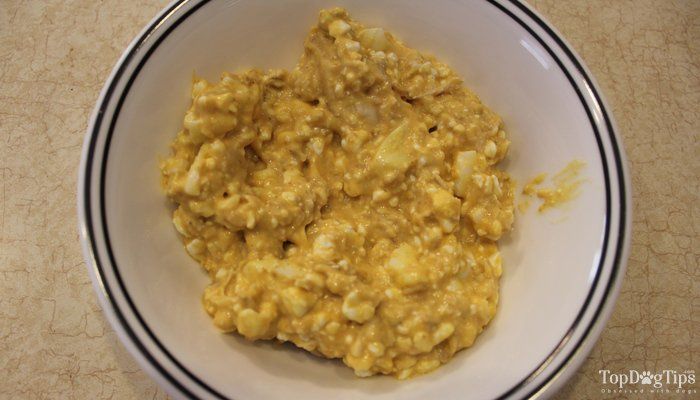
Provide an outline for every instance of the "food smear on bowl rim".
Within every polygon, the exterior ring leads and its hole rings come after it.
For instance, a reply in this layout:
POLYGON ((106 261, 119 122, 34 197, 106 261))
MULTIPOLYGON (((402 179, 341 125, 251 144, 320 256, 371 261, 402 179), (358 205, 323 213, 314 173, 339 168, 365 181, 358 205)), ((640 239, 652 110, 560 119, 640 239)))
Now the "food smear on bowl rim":
POLYGON ((529 207, 531 198, 537 198, 542 201, 537 211, 541 213, 550 209, 561 206, 575 199, 580 194, 580 186, 585 180, 580 177, 580 173, 587 164, 580 160, 573 160, 551 178, 551 185, 547 187, 541 187, 547 177, 546 173, 539 174, 530 180, 523 188, 522 193, 525 197, 518 206, 520 212, 525 212, 529 207))
POLYGON ((161 162, 162 183, 168 196, 177 206, 172 218, 188 253, 202 265, 212 279, 201 300, 216 326, 224 332, 236 332, 248 339, 287 341, 319 356, 342 359, 360 377, 384 373, 403 379, 428 372, 449 361, 457 351, 471 346, 496 313, 502 264, 496 241, 510 231, 514 216, 514 189, 509 174, 497 168, 510 146, 500 117, 483 105, 448 66, 407 46, 382 28, 368 28, 350 18, 344 9, 321 10, 318 22, 307 36, 301 58, 293 71, 252 69, 238 73, 224 73, 218 83, 194 78, 191 105, 184 118, 184 127, 172 144, 172 154, 161 162))

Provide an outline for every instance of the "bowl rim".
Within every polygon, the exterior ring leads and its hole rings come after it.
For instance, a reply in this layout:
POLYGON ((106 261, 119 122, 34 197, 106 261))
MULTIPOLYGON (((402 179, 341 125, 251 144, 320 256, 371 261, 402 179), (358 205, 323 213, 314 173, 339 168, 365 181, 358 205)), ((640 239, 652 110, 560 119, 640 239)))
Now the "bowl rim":
MULTIPOLYGON (((79 170, 77 200, 79 232, 86 265, 103 311, 123 344, 146 372, 171 394, 177 397, 198 398, 197 393, 205 392, 207 397, 229 399, 191 372, 169 352, 150 329, 132 301, 120 276, 110 244, 105 209, 105 192, 106 170, 110 142, 122 104, 140 70, 161 42, 182 22, 211 0, 174 0, 155 17, 128 46, 114 67, 97 100, 84 139, 79 170), (182 382, 154 356, 127 318, 115 297, 120 296, 137 321, 136 327, 147 335, 166 359, 191 381, 182 382), (100 132, 108 126, 100 165, 96 165, 95 153, 100 132), (94 200, 92 182, 95 166, 99 172, 99 207, 93 207, 94 200), (103 119, 112 100, 118 96, 119 100, 110 121, 103 119), (105 267, 115 274, 118 285, 113 287, 105 278, 105 267), (100 258, 98 244, 106 248, 107 260, 100 258), (97 218, 104 238, 95 236, 97 218), (122 89, 119 85, 124 79, 128 80, 122 89), (128 68, 137 62, 133 71, 128 68), (145 43, 153 36, 153 43, 145 43), (174 18, 174 22, 166 26, 174 18)), ((624 273, 629 252, 631 231, 631 189, 626 158, 614 120, 596 82, 580 58, 558 32, 527 4, 519 0, 483 0, 502 12, 523 28, 543 47, 565 75, 578 97, 590 121, 600 154, 605 181, 605 199, 606 207, 605 230, 600 260, 588 294, 574 321, 554 350, 530 374, 496 398, 534 398, 553 393, 575 372, 595 344, 613 309, 624 273), (553 372, 539 382, 540 374, 545 371, 573 336, 582 331, 581 336, 553 372), (583 91, 559 56, 532 26, 542 30, 552 40, 563 57, 574 66, 574 73, 582 78, 587 90, 583 91), (607 132, 613 160, 613 182, 617 183, 617 199, 612 199, 608 154, 603 145, 599 128, 607 132), (609 257, 607 251, 613 249, 611 270, 606 282, 601 280, 601 273, 609 257), (579 326, 592 305, 598 306, 585 327, 579 326), (606 286, 598 303, 592 304, 592 298, 601 284, 606 286), (615 221, 610 220, 613 201, 620 206, 615 221), (614 249, 610 245, 611 234, 616 236, 614 249), (594 106, 604 120, 595 118, 594 106), (514 13, 512 9, 518 10, 526 19, 514 13), (617 232, 610 232, 613 225, 617 225, 617 232)))

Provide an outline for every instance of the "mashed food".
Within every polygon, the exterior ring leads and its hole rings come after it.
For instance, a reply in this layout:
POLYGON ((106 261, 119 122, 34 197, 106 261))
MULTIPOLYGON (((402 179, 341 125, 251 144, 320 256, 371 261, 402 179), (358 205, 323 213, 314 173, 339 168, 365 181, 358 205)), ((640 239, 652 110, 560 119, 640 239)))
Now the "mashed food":
POLYGON ((286 341, 322 357, 340 358, 360 376, 390 374, 402 379, 430 371, 448 361, 459 350, 470 346, 496 313, 502 264, 496 241, 510 229, 513 219, 513 188, 508 174, 494 167, 505 155, 509 144, 500 118, 481 103, 448 66, 407 46, 380 28, 368 28, 350 19, 345 9, 324 10, 306 39, 303 54, 292 72, 280 70, 225 73, 217 83, 194 79, 191 107, 184 117, 184 127, 172 144, 172 154, 160 164, 166 193, 178 205, 172 218, 189 254, 205 268, 212 281, 203 294, 203 305, 217 327, 252 340, 267 339, 286 341))

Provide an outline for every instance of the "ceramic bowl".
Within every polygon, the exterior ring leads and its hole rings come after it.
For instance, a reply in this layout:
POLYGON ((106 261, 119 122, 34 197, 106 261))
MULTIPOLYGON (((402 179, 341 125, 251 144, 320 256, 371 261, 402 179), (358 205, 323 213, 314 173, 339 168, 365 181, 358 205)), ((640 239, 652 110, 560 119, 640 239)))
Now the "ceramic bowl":
POLYGON ((215 81, 223 71, 255 66, 291 68, 302 51, 303 38, 327 2, 320 0, 294 1, 232 1, 180 0, 169 5, 137 37, 118 62, 100 95, 84 142, 78 192, 80 230, 86 262, 104 311, 123 343, 141 366, 175 398, 248 399, 483 399, 541 397, 553 393, 576 370, 591 349, 612 310, 624 272, 630 237, 630 184, 620 140, 611 115, 590 73, 559 34, 527 5, 510 0, 470 1, 336 1, 365 25, 386 27, 410 46, 432 53, 453 67, 486 104, 502 116, 513 143, 505 167, 520 185, 539 172, 557 172, 574 158, 587 162, 581 194, 558 213, 540 215, 532 210, 518 215, 514 232, 501 243, 504 263, 499 312, 473 346, 457 354, 452 361, 430 374, 403 382, 389 377, 358 378, 339 361, 324 360, 288 346, 250 342, 216 331, 199 302, 209 278, 187 255, 171 223, 171 208, 160 188, 158 162, 179 129, 188 104, 192 72, 215 81))

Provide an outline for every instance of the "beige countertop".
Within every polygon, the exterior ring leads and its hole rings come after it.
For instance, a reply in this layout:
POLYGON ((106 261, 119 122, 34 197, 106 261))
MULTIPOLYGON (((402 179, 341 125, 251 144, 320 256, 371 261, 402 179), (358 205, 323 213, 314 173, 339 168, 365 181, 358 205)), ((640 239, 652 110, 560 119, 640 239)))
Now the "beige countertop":
MULTIPOLYGON (((92 289, 81 254, 76 224, 75 191, 81 144, 90 113, 108 73, 129 41, 166 4, 162 1, 126 1, 51 0, 45 1, 2 1, 0 11, 0 398, 48 398, 131 399, 167 397, 127 354, 103 316, 92 289)), ((700 2, 696 0, 585 1, 536 0, 532 4, 562 32, 594 73, 612 108, 624 140, 632 175, 634 214, 631 256, 618 304, 598 343, 577 375, 561 391, 557 398, 641 398, 638 394, 602 394, 598 370, 698 370, 700 358, 700 267, 700 209, 699 192, 700 152, 700 2)))

